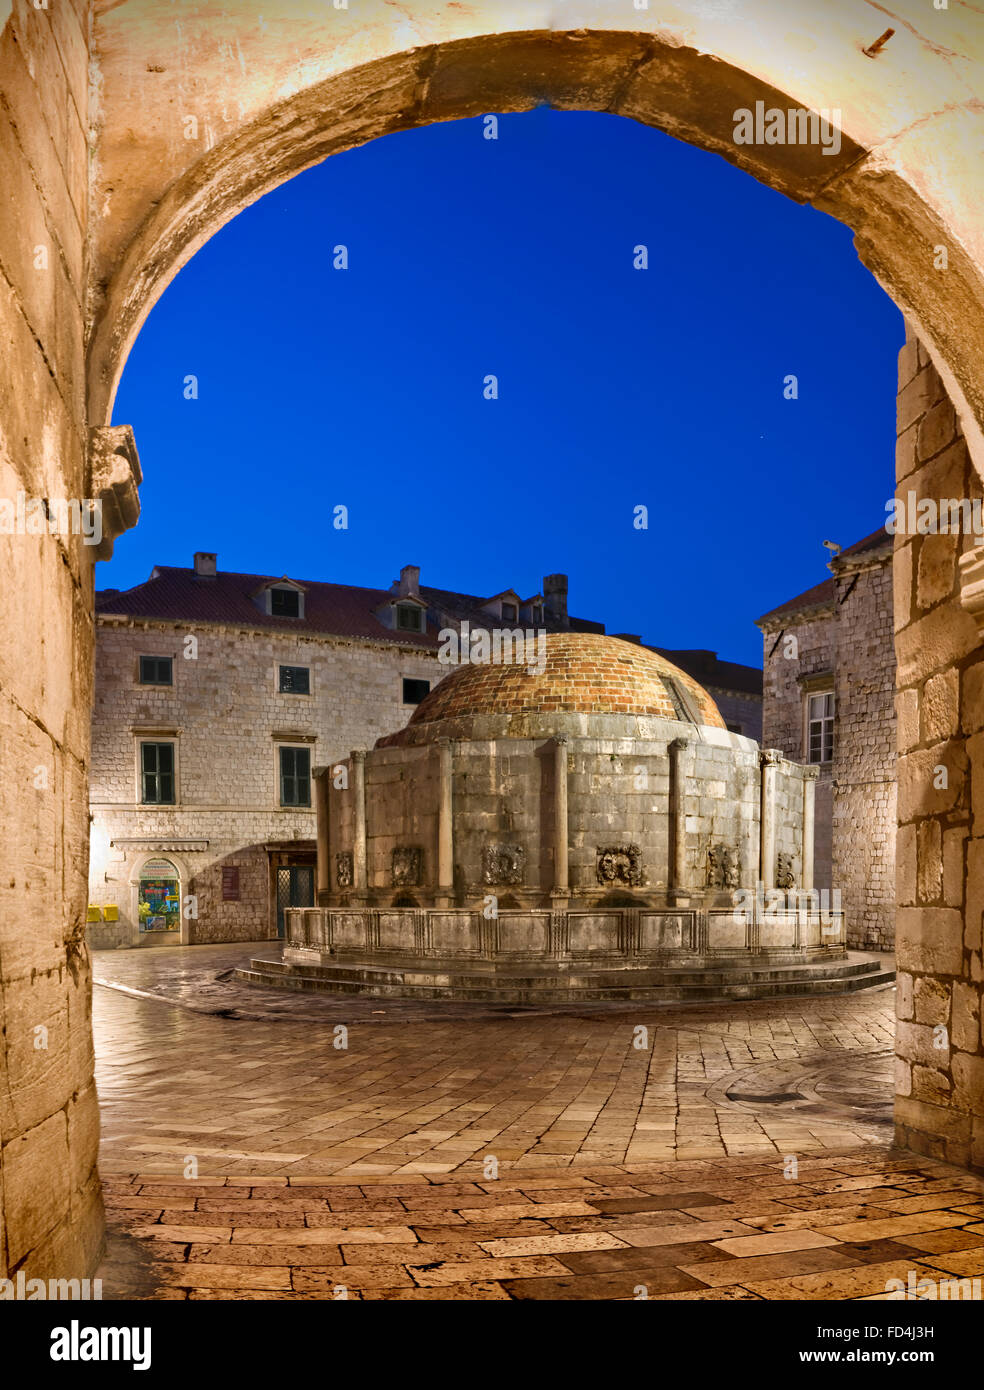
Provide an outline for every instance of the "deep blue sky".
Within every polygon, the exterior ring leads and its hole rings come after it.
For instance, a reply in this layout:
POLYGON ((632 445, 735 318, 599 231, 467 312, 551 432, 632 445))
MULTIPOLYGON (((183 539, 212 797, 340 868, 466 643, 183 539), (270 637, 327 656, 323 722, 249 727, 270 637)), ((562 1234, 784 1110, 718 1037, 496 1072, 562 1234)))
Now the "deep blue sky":
POLYGON ((619 116, 544 110, 500 117, 498 141, 484 140, 479 118, 400 133, 334 157, 267 196, 217 234, 180 274, 150 315, 126 366, 113 419, 134 426, 144 474, 141 522, 97 573, 98 587, 127 587, 145 580, 154 564, 190 565, 194 550, 217 550, 219 568, 386 587, 406 562, 421 564, 422 582, 488 595, 513 586, 525 597, 553 570, 570 574, 570 610, 664 647, 710 647, 729 659, 761 664, 761 638, 752 619, 827 575, 823 538, 848 545, 882 524, 893 478, 896 353, 904 337, 901 315, 857 259, 847 227, 770 191, 721 160, 619 116), (332 529, 332 507, 349 507, 349 531, 332 529), (351 268, 332 269, 332 247, 346 244, 351 268), (632 269, 632 248, 648 245, 649 270, 632 269), (632 529, 635 505, 649 506, 649 530, 632 529), (799 376, 799 400, 783 399, 783 377, 799 376), (499 400, 483 400, 483 378, 498 375, 499 400), (186 375, 198 376, 199 399, 183 398, 186 375))

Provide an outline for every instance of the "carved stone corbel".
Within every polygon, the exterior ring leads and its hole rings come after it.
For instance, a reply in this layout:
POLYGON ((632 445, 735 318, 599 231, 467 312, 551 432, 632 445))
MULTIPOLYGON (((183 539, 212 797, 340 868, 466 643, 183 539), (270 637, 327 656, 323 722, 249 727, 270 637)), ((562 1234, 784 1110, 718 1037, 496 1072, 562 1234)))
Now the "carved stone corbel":
POLYGON ((979 634, 984 635, 984 544, 963 553, 959 558, 960 582, 959 598, 962 607, 975 621, 979 634))
POLYGON ((126 425, 95 428, 90 429, 88 499, 101 510, 101 538, 94 550, 96 560, 111 559, 115 539, 126 530, 135 526, 140 514, 138 487, 143 478, 132 428, 126 425))

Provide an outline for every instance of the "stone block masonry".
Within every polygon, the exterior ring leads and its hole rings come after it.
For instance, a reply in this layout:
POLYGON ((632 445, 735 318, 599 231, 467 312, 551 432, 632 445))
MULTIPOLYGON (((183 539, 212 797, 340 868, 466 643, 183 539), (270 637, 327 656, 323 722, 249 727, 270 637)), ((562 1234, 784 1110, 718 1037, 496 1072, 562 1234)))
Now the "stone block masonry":
POLYGON ((403 703, 403 678, 437 682, 444 672, 432 651, 403 645, 210 625, 126 620, 101 614, 98 620, 91 793, 90 902, 117 907, 122 927, 89 927, 94 945, 130 944, 136 937, 139 874, 148 860, 166 858, 181 874, 181 896, 195 895, 194 914, 183 920, 183 939, 190 943, 263 939, 276 934, 275 863, 288 863, 291 849, 313 852, 316 830, 314 807, 281 805, 278 756, 283 745, 307 748, 312 767, 334 763, 404 724, 413 707, 403 703), (175 805, 141 805, 140 743, 155 738, 175 744, 175 805), (140 655, 171 657, 173 684, 156 688, 139 682, 140 655), (281 693, 279 666, 304 666, 309 672, 309 694, 281 693), (238 869, 237 898, 223 900, 223 869, 238 869))
MULTIPOLYGON (((781 749, 792 759, 807 761, 810 752, 806 746, 804 701, 805 697, 804 682, 820 681, 827 672, 832 686, 837 644, 836 621, 828 595, 824 594, 818 601, 792 613, 788 612, 767 625, 762 619, 764 668, 763 697, 763 746, 781 749), (786 653, 792 650, 798 654, 791 660, 786 653)), ((820 763, 816 790, 814 865, 815 884, 819 889, 835 886, 832 882, 832 769, 830 763, 820 763)))
MULTIPOLYGON (((898 1009, 896 1126, 900 1141, 918 1152, 984 1168, 984 1039, 982 1035, 982 910, 984 906, 984 698, 984 650, 981 645, 981 610, 963 584, 959 551, 973 563, 973 536, 897 535, 894 566, 895 638, 898 661, 898 786, 897 921, 898 1009)), ((897 450, 897 486, 900 496, 914 488, 919 498, 980 498, 982 487, 941 381, 922 346, 911 335, 899 357, 899 432, 897 450)))
POLYGON ((892 540, 883 530, 853 545, 830 561, 831 578, 758 620, 764 636, 764 738, 804 761, 819 754, 814 844, 816 885, 838 889, 847 918, 849 946, 890 950, 895 934, 896 743, 894 699, 896 664, 893 636, 892 540), (809 701, 823 694, 833 695, 833 749, 810 747, 809 701))
MULTIPOLYGON (((102 1204, 96 1169, 98 1123, 90 1023, 90 969, 84 942, 87 846, 86 787, 92 683, 92 564, 79 535, 0 535, 0 985, 0 1276, 17 1269, 30 1277, 91 1275, 102 1243, 102 1204)), ((88 497, 84 387, 84 252, 87 227, 88 7, 79 0, 62 0, 43 9, 21 2, 0 12, 0 497, 88 497)))
POLYGON ((896 739, 894 703, 896 668, 893 634, 891 544, 887 541, 877 552, 834 561, 837 623, 839 635, 835 676, 836 729, 832 770, 832 878, 849 910, 849 943, 861 947, 891 950, 895 937, 896 739))

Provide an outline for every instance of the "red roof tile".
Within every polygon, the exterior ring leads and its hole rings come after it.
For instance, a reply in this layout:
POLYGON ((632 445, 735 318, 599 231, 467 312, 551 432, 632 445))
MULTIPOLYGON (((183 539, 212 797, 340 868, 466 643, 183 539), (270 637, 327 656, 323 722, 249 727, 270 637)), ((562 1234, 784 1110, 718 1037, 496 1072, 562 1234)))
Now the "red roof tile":
MULTIPOLYGON (((431 619, 425 634, 387 628, 373 611, 400 596, 389 589, 378 589, 288 578, 305 591, 303 620, 265 614, 252 598, 269 584, 279 582, 286 577, 220 571, 212 576, 197 575, 193 568, 157 566, 146 582, 124 591, 110 589, 96 595, 96 614, 201 624, 214 623, 291 632, 351 637, 433 649, 438 646, 438 628, 431 619)), ((487 600, 483 597, 421 586, 416 597, 434 611, 456 621, 468 618, 473 626, 488 627, 494 619, 482 606, 487 600)), ((603 632, 605 625, 571 617, 570 628, 603 632)), ((557 625, 546 610, 541 626, 554 631, 557 625)))

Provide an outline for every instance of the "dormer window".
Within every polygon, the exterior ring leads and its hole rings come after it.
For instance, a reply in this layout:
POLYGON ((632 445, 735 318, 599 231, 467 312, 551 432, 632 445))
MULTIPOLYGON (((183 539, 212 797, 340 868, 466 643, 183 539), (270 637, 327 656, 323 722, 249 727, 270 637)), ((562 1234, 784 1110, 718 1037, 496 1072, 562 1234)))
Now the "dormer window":
POLYGON ((503 621, 508 622, 516 622, 518 615, 517 605, 510 602, 503 602, 501 606, 501 616, 503 621))
POLYGON ((300 605, 301 595, 299 591, 293 588, 275 586, 270 589, 270 611, 273 616, 293 617, 301 617, 300 605))
POLYGON ((304 586, 284 576, 280 580, 263 582, 250 596, 253 602, 261 612, 273 617, 292 619, 305 619, 305 590, 304 586))
POLYGON ((536 594, 520 602, 519 609, 520 620, 539 627, 543 622, 544 612, 542 595, 536 594))
POLYGON ((423 610, 415 604, 396 604, 396 625, 398 630, 414 632, 423 632, 423 610))

